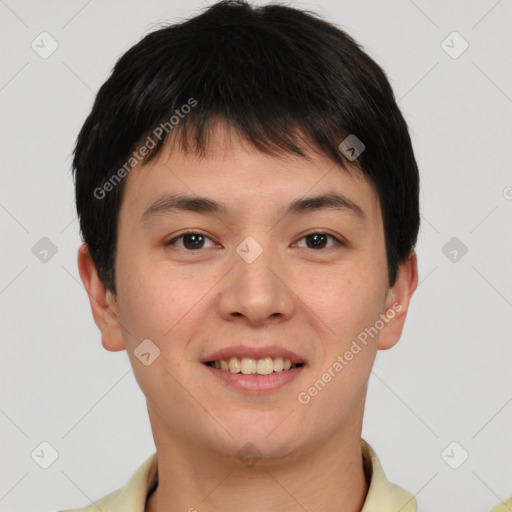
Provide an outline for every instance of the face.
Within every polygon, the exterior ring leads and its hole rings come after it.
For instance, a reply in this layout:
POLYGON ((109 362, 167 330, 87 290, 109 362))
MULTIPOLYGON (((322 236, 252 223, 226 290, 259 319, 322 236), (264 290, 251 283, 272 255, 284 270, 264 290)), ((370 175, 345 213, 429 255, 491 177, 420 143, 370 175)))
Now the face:
POLYGON ((291 155, 271 156, 258 151, 234 136, 227 140, 225 131, 218 127, 205 158, 166 148, 150 165, 133 169, 128 177, 119 217, 116 269, 117 297, 107 295, 92 266, 87 267, 85 249, 79 259, 82 279, 96 300, 91 302, 94 316, 102 331, 103 345, 109 350, 127 350, 137 380, 146 397, 153 431, 212 452, 234 455, 249 441, 269 458, 312 450, 327 439, 360 432, 368 379, 377 349, 389 349, 400 337, 410 296, 416 285, 415 255, 401 268, 397 284, 389 289, 382 217, 377 193, 355 168, 342 170, 322 155, 310 153, 310 160, 291 155), (183 208, 164 197, 173 193, 196 199, 195 210, 183 208), (266 375, 249 375, 244 372, 280 370, 279 356, 300 366, 266 375), (340 196, 337 201, 299 203, 287 213, 290 203, 328 194, 340 196), (233 373, 224 367, 238 368, 230 357, 238 357, 244 373, 233 373), (205 363, 222 359, 220 370, 205 363), (210 204, 196 201, 208 197, 210 204), (214 210, 213 202, 225 206, 214 210))

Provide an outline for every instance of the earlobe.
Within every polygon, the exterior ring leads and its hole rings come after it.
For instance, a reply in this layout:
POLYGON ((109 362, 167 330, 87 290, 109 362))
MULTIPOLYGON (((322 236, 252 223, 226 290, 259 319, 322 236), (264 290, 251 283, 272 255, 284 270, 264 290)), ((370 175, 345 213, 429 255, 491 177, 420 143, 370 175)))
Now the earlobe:
POLYGON ((389 291, 385 314, 389 319, 385 326, 380 333, 378 345, 378 349, 382 350, 386 350, 394 346, 400 339, 403 329, 409 306, 410 300, 417 287, 418 281, 417 256, 414 250, 412 250, 407 260, 400 266, 398 276, 396 282, 389 291))
POLYGON ((91 309, 95 323, 101 331, 102 339, 102 344, 105 349, 111 351, 118 351, 126 348, 122 334, 122 330, 117 318, 118 310, 116 298, 110 291, 106 289, 103 283, 99 277, 95 266, 86 244, 79 246, 77 262, 80 276, 87 293, 90 303, 91 309))

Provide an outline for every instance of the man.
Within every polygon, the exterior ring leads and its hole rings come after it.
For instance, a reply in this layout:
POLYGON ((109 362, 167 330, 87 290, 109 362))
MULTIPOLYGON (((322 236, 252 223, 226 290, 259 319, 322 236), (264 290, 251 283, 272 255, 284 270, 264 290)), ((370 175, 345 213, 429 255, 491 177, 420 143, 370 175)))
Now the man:
POLYGON ((414 495, 387 480, 375 450, 360 436, 368 381, 377 350, 388 350, 400 339, 410 300, 418 281, 415 245, 419 227, 419 175, 408 131, 384 72, 347 34, 313 14, 276 4, 256 8, 238 0, 216 3, 190 20, 152 32, 123 55, 99 93, 77 140, 74 158, 77 209, 84 243, 78 252, 78 266, 106 350, 127 350, 137 382, 145 394, 156 450, 137 470, 125 487, 80 510, 137 512, 214 511, 276 511, 411 512, 417 509, 414 495))

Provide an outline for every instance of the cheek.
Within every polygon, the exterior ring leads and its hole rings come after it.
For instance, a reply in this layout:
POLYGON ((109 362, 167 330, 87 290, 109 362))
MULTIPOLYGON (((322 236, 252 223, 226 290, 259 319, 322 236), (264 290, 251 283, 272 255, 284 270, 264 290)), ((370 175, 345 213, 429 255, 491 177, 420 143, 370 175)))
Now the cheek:
POLYGON ((337 342, 348 342, 366 328, 374 324, 383 310, 386 288, 381 275, 373 265, 363 263, 332 272, 321 286, 309 286, 303 289, 301 293, 306 302, 325 326, 331 328, 327 332, 334 334, 337 342))
MULTIPOLYGON (((158 338, 172 327, 174 318, 184 314, 184 297, 186 297, 186 289, 182 285, 179 278, 172 276, 162 263, 154 261, 150 254, 120 238, 118 248, 118 257, 116 263, 117 282, 120 301, 120 310, 126 322, 131 325, 134 331, 151 338, 150 334, 158 338)), ((131 330, 128 324, 127 329, 131 330)))
POLYGON ((179 417, 186 418, 188 411, 194 408, 194 404, 187 392, 186 389, 190 384, 181 374, 182 370, 179 359, 171 358, 163 351, 159 357, 149 366, 145 366, 132 359, 132 366, 134 370, 134 376, 141 390, 152 407, 158 410, 159 414, 165 418, 173 418, 174 411, 179 411, 179 417), (184 387, 182 383, 188 384, 184 387))
POLYGON ((155 262, 141 256, 137 261, 136 257, 129 261, 125 256, 125 264, 119 264, 119 305, 120 321, 128 332, 124 333, 126 343, 133 351, 143 339, 150 338, 160 350, 159 360, 165 368, 172 367, 174 372, 179 371, 179 365, 187 354, 187 345, 201 326, 202 319, 206 317, 208 309, 212 307, 211 299, 215 289, 214 284, 221 279, 210 270, 206 274, 173 267, 164 261, 155 262), (207 290, 213 290, 209 293, 205 294, 207 290))

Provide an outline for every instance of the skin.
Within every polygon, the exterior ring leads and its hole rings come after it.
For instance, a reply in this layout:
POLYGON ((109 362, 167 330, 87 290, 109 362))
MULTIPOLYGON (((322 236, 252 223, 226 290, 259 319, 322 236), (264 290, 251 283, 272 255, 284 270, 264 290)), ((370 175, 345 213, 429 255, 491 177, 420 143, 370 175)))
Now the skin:
POLYGON ((218 124, 205 158, 169 146, 149 165, 133 169, 129 175, 119 216, 118 247, 115 263, 117 296, 107 291, 98 276, 85 244, 78 250, 78 266, 105 349, 112 351, 127 350, 138 383, 144 392, 158 456, 159 485, 146 504, 146 512, 183 511, 193 507, 201 512, 237 510, 242 503, 244 511, 295 511, 302 507, 311 512, 334 510, 356 512, 362 509, 368 489, 363 469, 360 442, 368 380, 377 351, 391 348, 400 339, 410 300, 418 281, 415 251, 400 268, 397 283, 389 288, 381 208, 376 191, 354 167, 349 172, 336 166, 325 156, 310 150, 310 160, 290 154, 265 155, 218 124), (308 364, 296 379, 268 395, 250 395, 228 387, 203 366, 200 360, 214 351, 250 340, 254 346, 281 345, 303 356, 308 364), (142 212, 164 192, 179 192, 208 197, 228 204, 231 214, 225 217, 189 212, 160 215, 145 225, 140 219, 142 212), (296 396, 310 387, 345 352, 360 333, 398 302, 402 308, 306 406, 296 396), (367 216, 364 223, 347 211, 325 210, 281 218, 277 208, 303 196, 331 191, 342 193, 360 206, 367 216), (147 337, 162 351, 150 366, 145 366, 134 356, 134 350, 147 337), (234 250, 249 235, 263 247, 263 253, 250 265, 234 250), (246 466, 236 454, 249 441, 262 455, 253 466, 246 466), (172 247, 164 244, 190 229, 207 237, 196 250, 189 239, 178 239, 172 247), (318 249, 305 235, 325 232, 348 242, 344 247, 328 237, 318 249))

